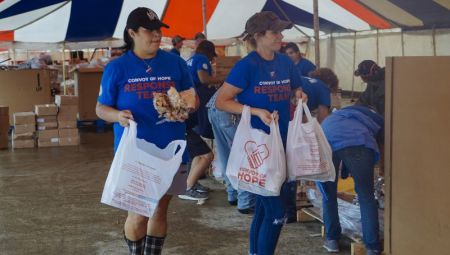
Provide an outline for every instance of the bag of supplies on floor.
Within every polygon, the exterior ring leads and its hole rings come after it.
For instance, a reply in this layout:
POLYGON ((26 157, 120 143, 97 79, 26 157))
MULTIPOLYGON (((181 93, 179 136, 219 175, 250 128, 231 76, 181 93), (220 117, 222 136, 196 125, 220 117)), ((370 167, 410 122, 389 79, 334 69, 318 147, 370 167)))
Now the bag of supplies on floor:
POLYGON ((282 185, 286 178, 286 166, 285 155, 278 124, 273 119, 270 125, 270 134, 267 134, 261 130, 251 128, 251 121, 250 107, 244 106, 241 119, 238 126, 233 142, 226 170, 226 174, 231 183, 234 188, 247 191, 264 196, 278 196, 282 185))
POLYGON ((334 181, 336 175, 332 159, 332 151, 330 146, 320 125, 316 119, 312 117, 307 105, 299 100, 294 116, 293 120, 289 122, 286 150, 287 159, 288 179, 291 180, 307 180, 324 182, 325 181, 334 181), (307 123, 302 123, 303 111, 306 113, 307 123))
POLYGON ((186 146, 186 141, 182 140, 173 141, 164 149, 160 149, 155 145, 137 137, 137 124, 130 120, 130 126, 125 128, 111 166, 104 188, 101 200, 102 203, 118 208, 136 213, 148 217, 152 216, 161 198, 167 191, 171 185, 174 177, 180 167, 182 160, 182 156, 186 146))

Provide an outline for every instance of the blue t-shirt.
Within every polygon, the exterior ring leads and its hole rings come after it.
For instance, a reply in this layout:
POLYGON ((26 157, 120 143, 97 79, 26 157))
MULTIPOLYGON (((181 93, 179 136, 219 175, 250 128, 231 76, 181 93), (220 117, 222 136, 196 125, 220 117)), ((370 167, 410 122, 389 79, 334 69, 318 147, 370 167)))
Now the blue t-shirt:
POLYGON ((188 67, 191 75, 196 86, 201 85, 201 83, 198 76, 198 71, 202 70, 206 72, 210 75, 212 74, 212 68, 210 62, 206 56, 202 54, 198 54, 196 53, 190 58, 186 61, 188 67))
POLYGON ((362 106, 348 106, 332 113, 322 122, 322 128, 333 151, 334 151, 353 146, 364 146, 367 148, 372 149, 375 153, 375 161, 378 161, 380 157, 379 149, 377 143, 377 138, 382 137, 383 133, 384 120, 383 120, 382 116, 362 106))
POLYGON ((302 81, 302 88, 306 95, 307 93, 308 99, 307 104, 309 109, 312 111, 318 108, 319 105, 322 105, 330 107, 331 105, 331 98, 330 89, 320 80, 307 77, 301 77, 302 81))
POLYGON ((180 56, 180 52, 174 47, 175 48, 172 48, 169 52, 174 54, 180 56))
MULTIPOLYGON (((299 73, 291 60, 286 56, 282 54, 276 53, 274 59, 270 61, 264 60, 257 52, 253 51, 235 65, 226 80, 226 82, 238 88, 242 89, 241 93, 237 95, 237 100, 242 104, 254 107, 268 110, 270 112, 277 110, 279 114, 279 124, 281 136, 284 143, 286 142, 289 117, 289 112, 290 98, 292 90, 301 87, 301 79, 299 73)), ((270 128, 266 125, 256 116, 252 116, 251 120, 252 128, 261 129, 268 133, 270 128)))
MULTIPOLYGON (((98 102, 104 105, 110 106, 119 110, 130 110, 137 124, 137 137, 143 139, 156 145, 160 148, 165 148, 171 141, 178 140, 185 140, 185 123, 181 122, 168 122, 160 118, 153 104, 153 92, 166 92, 170 87, 174 87, 179 91, 183 91, 193 87, 193 82, 184 60, 177 56, 162 50, 159 50, 154 58, 143 60, 139 58, 130 50, 120 57, 112 61, 105 67, 101 83, 100 94, 98 98, 98 102)), ((118 123, 114 123, 114 150, 116 150, 120 141, 124 128, 118 123)))
POLYGON ((300 72, 301 75, 304 76, 309 76, 309 74, 310 72, 315 70, 316 68, 316 67, 312 62, 307 59, 303 58, 301 58, 299 62, 296 65, 296 66, 300 72))

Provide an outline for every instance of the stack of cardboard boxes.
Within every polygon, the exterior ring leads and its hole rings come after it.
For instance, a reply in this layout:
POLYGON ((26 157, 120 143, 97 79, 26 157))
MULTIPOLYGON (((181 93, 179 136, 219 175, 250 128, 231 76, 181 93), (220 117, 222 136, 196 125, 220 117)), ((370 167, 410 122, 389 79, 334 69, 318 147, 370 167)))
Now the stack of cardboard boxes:
POLYGON ((13 114, 14 124, 14 130, 12 136, 12 148, 34 148, 35 144, 34 135, 36 130, 35 115, 33 112, 18 112, 13 114))
POLYGON ((7 149, 8 147, 8 134, 10 125, 9 122, 9 107, 7 106, 1 106, 0 104, 0 149, 7 149))
POLYGON ((80 141, 77 126, 78 102, 78 96, 71 96, 55 95, 55 102, 59 109, 57 119, 58 123, 59 143, 60 146, 66 146, 79 145, 80 141))
POLYGON ((59 146, 59 136, 57 126, 57 117, 58 109, 55 104, 46 104, 44 105, 35 105, 35 109, 37 126, 37 139, 38 147, 52 147, 59 146))
POLYGON ((216 58, 215 67, 215 75, 217 78, 221 78, 225 80, 232 68, 241 58, 240 56, 227 56, 225 57, 218 57, 216 58))

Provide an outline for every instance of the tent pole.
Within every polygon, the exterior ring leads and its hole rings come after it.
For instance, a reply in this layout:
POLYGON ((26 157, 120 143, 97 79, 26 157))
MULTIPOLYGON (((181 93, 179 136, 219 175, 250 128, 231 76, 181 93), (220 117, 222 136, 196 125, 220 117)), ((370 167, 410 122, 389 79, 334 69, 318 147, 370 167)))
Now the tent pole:
POLYGON ((16 63, 16 55, 15 42, 12 42, 11 48, 12 54, 12 65, 15 65, 16 63))
POLYGON ((319 0, 313 0, 314 18, 314 28, 315 48, 315 63, 318 69, 319 67, 320 69, 320 48, 319 29, 320 26, 319 21, 318 1, 319 0))
POLYGON ((67 95, 67 90, 66 79, 66 75, 65 58, 65 42, 63 42, 62 55, 62 67, 63 75, 64 91, 64 95, 67 95))
POLYGON ((355 77, 353 73, 353 69, 354 71, 356 68, 356 32, 354 32, 353 49, 353 62, 352 77, 352 84, 351 99, 352 103, 354 101, 353 96, 354 98, 354 91, 355 77))
POLYGON ((436 56, 436 30, 434 26, 433 27, 432 31, 432 35, 433 51, 433 56, 436 56))
POLYGON ((206 37, 207 39, 208 37, 207 32, 206 15, 206 0, 202 0, 202 14, 203 30, 206 37))
POLYGON ((405 56, 404 45, 404 34, 402 29, 401 32, 401 44, 402 56, 405 56))
POLYGON ((377 29, 376 32, 376 52, 377 56, 376 57, 377 61, 376 61, 379 65, 379 29, 377 29))

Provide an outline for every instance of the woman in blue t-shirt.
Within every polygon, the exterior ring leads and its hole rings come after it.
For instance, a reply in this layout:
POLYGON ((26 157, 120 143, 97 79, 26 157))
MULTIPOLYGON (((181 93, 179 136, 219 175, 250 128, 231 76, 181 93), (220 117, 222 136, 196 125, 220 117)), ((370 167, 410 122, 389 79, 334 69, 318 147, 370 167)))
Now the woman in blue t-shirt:
MULTIPOLYGON (((250 53, 235 65, 220 90, 215 106, 220 110, 241 115, 244 105, 251 106, 251 124, 253 128, 261 129, 267 133, 269 132, 269 125, 272 120, 272 114, 277 122, 278 121, 283 143, 286 143, 289 115, 289 104, 291 96, 295 93, 298 98, 307 98, 300 90, 295 90, 301 86, 301 81, 299 73, 290 59, 286 56, 277 52, 281 49, 282 31, 293 26, 291 22, 281 20, 272 12, 263 11, 254 15, 247 21, 245 28, 246 38, 256 50, 250 53)), ((266 255, 274 253, 281 229, 285 221, 285 207, 282 196, 272 196, 268 197, 257 195, 255 207, 255 213, 250 231, 250 254, 266 255)))
MULTIPOLYGON (((165 148, 172 140, 184 140, 186 128, 183 120, 169 122, 159 117, 157 112, 153 105, 153 92, 159 92, 166 93, 170 87, 175 87, 177 91, 184 91, 193 87, 193 82, 184 60, 177 56, 159 49, 161 38, 161 27, 167 27, 152 10, 141 7, 132 11, 128 17, 124 35, 126 53, 120 57, 110 62, 106 67, 103 74, 96 112, 101 119, 114 123, 114 147, 116 151, 125 127, 129 125, 129 120, 137 121, 137 137, 152 143, 161 148, 165 148)), ((167 211, 172 194, 180 194, 185 191, 186 173, 186 165, 182 164, 167 194, 162 197, 154 214, 151 219, 131 212, 128 213, 124 228, 125 239, 129 248, 130 254, 160 254, 167 231, 167 211)))

